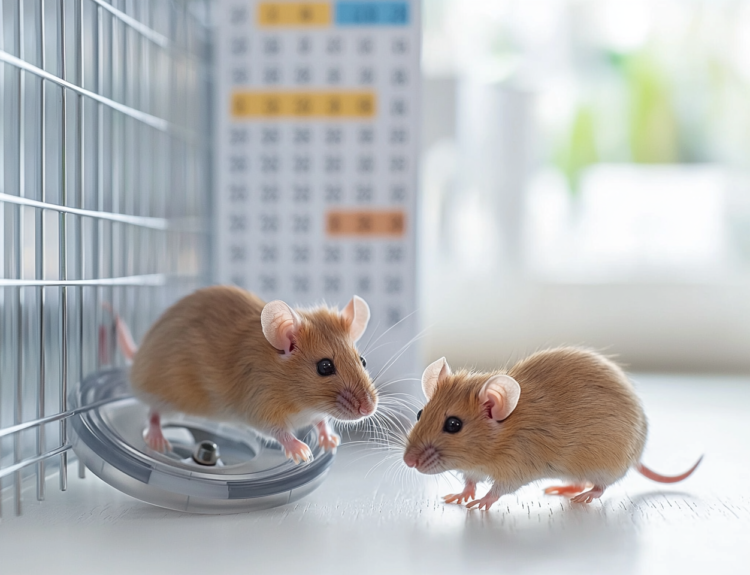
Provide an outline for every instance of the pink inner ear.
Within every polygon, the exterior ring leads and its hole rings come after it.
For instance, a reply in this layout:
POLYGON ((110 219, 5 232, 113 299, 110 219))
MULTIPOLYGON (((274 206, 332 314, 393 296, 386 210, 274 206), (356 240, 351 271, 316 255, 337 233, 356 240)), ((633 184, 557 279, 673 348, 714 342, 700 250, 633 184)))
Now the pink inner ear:
POLYGON ((483 404, 483 409, 486 417, 493 420, 492 415, 493 401, 488 401, 483 404))
POLYGON ((261 314, 261 322, 264 335, 270 344, 277 349, 282 350, 287 354, 291 353, 296 347, 296 332, 299 326, 299 319, 295 312, 285 303, 278 300, 269 303, 265 306, 261 314))
POLYGON ((284 322, 279 328, 277 333, 280 339, 280 342, 283 343, 283 348, 286 353, 291 353, 296 347, 294 335, 294 324, 292 320, 284 322))
POLYGON ((488 418, 495 420, 502 420, 503 418, 502 410, 503 404, 503 397, 494 390, 487 390, 483 407, 488 418))
POLYGON ((341 315, 344 319, 347 325, 351 325, 355 317, 354 301, 353 298, 341 312, 341 315))
POLYGON ((341 312, 341 316, 345 321, 349 329, 349 333, 353 341, 358 341, 364 332, 369 321, 370 316, 370 312, 369 308, 364 300, 355 295, 341 312))

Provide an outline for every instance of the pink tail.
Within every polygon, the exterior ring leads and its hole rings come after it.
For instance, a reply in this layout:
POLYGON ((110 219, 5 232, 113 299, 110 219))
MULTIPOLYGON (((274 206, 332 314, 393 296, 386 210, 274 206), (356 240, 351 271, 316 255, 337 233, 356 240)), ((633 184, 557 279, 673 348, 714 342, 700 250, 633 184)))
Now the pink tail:
POLYGON ((111 306, 107 303, 103 303, 102 306, 113 314, 117 333, 118 346, 121 351, 127 360, 131 361, 137 351, 137 347, 126 323, 121 319, 119 315, 115 313, 111 306))
POLYGON ((701 456, 691 469, 680 475, 676 476, 665 476, 657 473, 651 470, 641 463, 636 466, 636 470, 649 479, 662 483, 675 483, 684 480, 692 474, 701 462, 704 456, 701 456))

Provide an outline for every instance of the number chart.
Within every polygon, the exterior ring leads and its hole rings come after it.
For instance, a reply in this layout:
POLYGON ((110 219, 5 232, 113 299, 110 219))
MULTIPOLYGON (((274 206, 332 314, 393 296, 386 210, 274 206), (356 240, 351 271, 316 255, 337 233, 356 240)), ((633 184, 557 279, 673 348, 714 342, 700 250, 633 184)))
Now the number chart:
MULTIPOLYGON (((221 283, 232 283, 255 292, 266 300, 280 298, 295 306, 326 303, 343 307, 355 293, 369 303, 373 317, 362 343, 392 327, 382 341, 388 344, 366 359, 376 369, 416 334, 415 210, 417 185, 420 24, 420 0, 349 0, 322 2, 223 0, 217 3, 216 82, 215 254, 216 276, 221 283)), ((411 348, 392 369, 397 374, 416 367, 416 353, 411 348)))

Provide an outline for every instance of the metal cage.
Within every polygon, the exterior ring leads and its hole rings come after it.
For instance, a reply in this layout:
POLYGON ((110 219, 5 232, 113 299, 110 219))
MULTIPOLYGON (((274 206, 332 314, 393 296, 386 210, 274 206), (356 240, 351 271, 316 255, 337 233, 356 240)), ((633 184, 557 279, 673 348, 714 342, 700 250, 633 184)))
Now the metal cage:
POLYGON ((128 322, 137 340, 166 305, 207 281, 210 172, 209 151, 209 37, 208 0, 3 0, 0 15, 0 243, 0 486, 0 495, 11 489, 16 513, 21 514, 24 485, 36 487, 36 499, 43 500, 48 477, 59 472, 59 489, 66 490, 69 449, 67 393, 71 386, 94 371, 121 361, 114 347, 112 308, 128 322))

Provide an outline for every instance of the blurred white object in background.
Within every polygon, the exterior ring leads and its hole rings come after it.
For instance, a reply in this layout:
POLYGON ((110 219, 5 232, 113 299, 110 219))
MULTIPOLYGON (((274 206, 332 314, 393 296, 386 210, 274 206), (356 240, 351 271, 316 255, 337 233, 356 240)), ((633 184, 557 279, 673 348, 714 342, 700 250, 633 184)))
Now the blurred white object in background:
POLYGON ((587 169, 582 176, 580 197, 572 197, 559 180, 546 175, 538 178, 529 195, 527 213, 529 229, 528 264, 531 272, 551 281, 606 281, 679 279, 716 282, 718 274, 726 273, 729 260, 726 219, 727 191, 729 175, 723 167, 716 165, 665 165, 659 166, 598 164, 587 169))
POLYGON ((457 133, 459 156, 459 179, 455 190, 459 197, 455 201, 478 202, 473 211, 476 216, 473 221, 458 222, 461 228, 453 234, 457 239, 467 233, 477 238, 472 245, 465 245, 460 257, 471 258, 473 253, 482 253, 486 258, 485 265, 504 263, 514 267, 520 265, 523 215, 523 200, 528 182, 533 172, 533 95, 530 91, 514 86, 512 82, 494 79, 483 73, 476 73, 463 78, 459 85, 457 133), (485 209, 491 213, 491 219, 481 216, 485 209), (500 249, 500 253, 490 247, 494 244, 500 249), (473 191, 469 199, 465 191, 473 191))
MULTIPOLYGON (((524 198, 527 184, 534 170, 532 95, 529 91, 513 87, 508 83, 470 74, 457 83, 456 140, 445 138, 432 145, 425 153, 422 174, 424 197, 422 220, 426 226, 426 238, 434 237, 440 247, 441 256, 457 259, 467 269, 474 271, 493 269, 500 264, 515 267, 521 264, 524 198)), ((425 256, 429 259, 431 240, 427 240, 425 256)))

